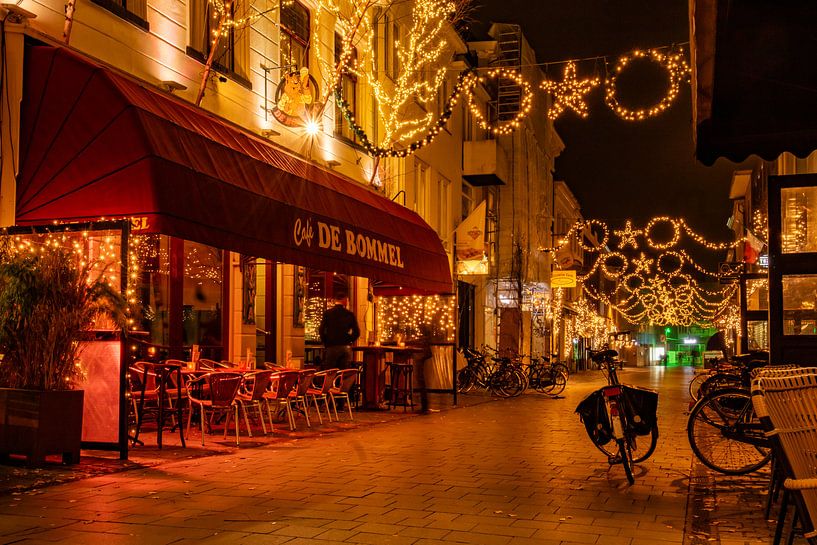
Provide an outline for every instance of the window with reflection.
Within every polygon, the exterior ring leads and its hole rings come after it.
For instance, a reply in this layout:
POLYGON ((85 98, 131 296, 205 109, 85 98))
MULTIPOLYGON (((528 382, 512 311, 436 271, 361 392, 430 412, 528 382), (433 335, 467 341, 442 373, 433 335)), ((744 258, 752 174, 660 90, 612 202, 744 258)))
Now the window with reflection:
POLYGON ((326 310, 332 306, 336 297, 348 297, 350 293, 348 275, 307 269, 306 273, 307 281, 306 300, 304 316, 304 339, 306 343, 321 343, 318 329, 321 321, 326 310))
POLYGON ((768 321, 764 320, 760 321, 751 321, 747 321, 747 342, 749 350, 769 350, 768 329, 768 321))
POLYGON ((783 323, 784 335, 817 335, 817 275, 787 275, 782 278, 783 292, 783 323))
POLYGON ((751 311, 760 310, 769 310, 768 280, 764 278, 762 279, 751 279, 747 280, 747 310, 751 311))
POLYGON ((817 205, 817 187, 801 187, 799 188, 785 188, 781 190, 782 253, 796 253, 817 252, 817 205))
POLYGON ((170 249, 170 237, 163 235, 154 234, 152 235, 140 235, 132 237, 132 245, 137 263, 137 279, 135 293, 136 299, 141 305, 141 310, 137 315, 141 325, 139 329, 148 336, 143 340, 153 347, 153 351, 169 346, 170 267, 169 263, 170 249))
POLYGON ((222 346, 221 326, 222 311, 223 253, 221 249, 185 240, 184 247, 183 312, 183 345, 187 347, 197 344, 204 348, 222 346))

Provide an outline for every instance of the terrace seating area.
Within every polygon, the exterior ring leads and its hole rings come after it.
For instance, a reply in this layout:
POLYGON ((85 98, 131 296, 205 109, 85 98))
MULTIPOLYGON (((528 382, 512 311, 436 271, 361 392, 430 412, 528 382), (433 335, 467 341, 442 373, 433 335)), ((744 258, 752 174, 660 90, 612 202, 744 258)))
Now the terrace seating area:
POLYGON ((155 433, 157 446, 162 449, 162 437, 179 434, 181 445, 195 436, 203 446, 218 434, 221 440, 240 446, 242 439, 276 436, 327 425, 354 421, 357 398, 354 394, 355 387, 360 381, 360 370, 356 368, 339 370, 292 369, 266 362, 254 369, 232 364, 201 359, 196 364, 171 359, 161 363, 137 361, 128 370, 131 422, 131 439, 134 445, 144 444, 144 432, 155 433), (338 405, 345 409, 339 414, 338 405))

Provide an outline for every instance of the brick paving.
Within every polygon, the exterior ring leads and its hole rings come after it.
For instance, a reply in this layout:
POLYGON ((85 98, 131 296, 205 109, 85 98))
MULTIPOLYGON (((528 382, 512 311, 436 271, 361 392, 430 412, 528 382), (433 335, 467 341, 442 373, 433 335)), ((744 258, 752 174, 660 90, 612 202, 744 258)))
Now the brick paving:
POLYGON ((455 543, 494 545, 719 543, 728 544, 769 542, 770 525, 763 519, 764 475, 724 481, 695 464, 685 436, 687 369, 625 369, 621 380, 660 389, 660 442, 653 457, 636 467, 636 485, 628 486, 621 467, 608 465, 605 457, 593 447, 573 410, 578 402, 603 380, 596 372, 572 378, 562 400, 531 393, 513 400, 476 399, 482 403, 424 416, 413 416, 328 434, 281 441, 256 448, 223 448, 220 455, 154 460, 155 465, 0 496, 0 543, 139 544, 328 544, 337 543, 416 545, 455 543))

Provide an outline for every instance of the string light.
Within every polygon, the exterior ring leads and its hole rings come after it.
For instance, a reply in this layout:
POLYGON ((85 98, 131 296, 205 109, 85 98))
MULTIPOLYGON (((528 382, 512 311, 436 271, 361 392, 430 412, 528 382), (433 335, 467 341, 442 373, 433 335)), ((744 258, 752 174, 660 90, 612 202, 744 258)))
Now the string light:
POLYGON ((646 51, 636 50, 619 58, 611 76, 605 82, 605 103, 621 118, 630 121, 640 121, 658 115, 667 109, 675 100, 679 92, 680 84, 688 78, 690 70, 682 51, 664 53, 656 49, 651 49, 646 51), (617 81, 620 76, 632 61, 644 59, 653 62, 666 69, 669 79, 669 84, 666 94, 654 105, 646 108, 636 109, 627 108, 620 103, 618 96, 617 81))
MULTIPOLYGON (((495 135, 505 135, 509 134, 519 127, 521 122, 530 112, 533 101, 533 93, 530 85, 524 78, 520 72, 505 68, 498 68, 487 73, 487 78, 494 79, 508 79, 514 81, 521 90, 520 106, 514 118, 503 123, 492 125, 487 121, 481 109, 473 101, 475 93, 473 85, 467 89, 467 104, 469 109, 482 129, 487 130, 495 135)), ((479 76, 475 82, 486 83, 486 76, 479 76)))
POLYGON ((381 343, 400 339, 404 341, 417 339, 421 334, 421 326, 430 327, 432 340, 450 342, 454 340, 455 328, 454 296, 415 296, 401 296, 379 297, 377 301, 377 337, 381 343))
POLYGON ((613 232, 619 239, 619 247, 623 249, 631 245, 634 250, 638 248, 637 236, 643 233, 643 231, 637 229, 633 229, 631 220, 627 220, 623 230, 614 230, 613 232))
POLYGON ((557 119, 566 108, 573 110, 582 118, 588 118, 588 107, 584 96, 601 83, 599 78, 591 78, 579 80, 576 75, 576 66, 572 61, 568 61, 565 65, 562 82, 545 80, 539 85, 542 89, 550 93, 553 97, 553 104, 546 114, 551 121, 557 119))

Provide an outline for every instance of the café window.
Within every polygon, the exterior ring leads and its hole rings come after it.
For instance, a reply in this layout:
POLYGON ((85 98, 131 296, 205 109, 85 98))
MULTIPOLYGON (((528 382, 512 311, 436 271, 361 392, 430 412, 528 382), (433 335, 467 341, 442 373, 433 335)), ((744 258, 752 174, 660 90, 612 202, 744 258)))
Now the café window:
POLYGON ((768 350, 769 346, 768 331, 768 321, 764 320, 751 321, 747 321, 747 332, 748 338, 747 345, 749 350, 768 350))
POLYGON ((296 71, 303 67, 309 67, 308 51, 310 40, 310 14, 308 9, 297 1, 287 1, 281 0, 280 5, 280 66, 289 71, 296 71))
MULTIPOLYGON (((347 102, 349 111, 354 119, 356 117, 357 109, 357 76, 347 69, 343 71, 340 77, 341 92, 343 99, 347 102)), ((344 114, 343 110, 335 102, 335 122, 334 135, 353 142, 356 141, 356 136, 344 114)), ((340 61, 340 57, 342 52, 342 39, 339 33, 335 33, 334 38, 334 58, 336 66, 340 61)), ((351 57, 348 62, 352 64, 357 60, 357 50, 353 47, 351 57)))
POLYGON ((817 335, 817 275, 787 275, 782 277, 783 305, 783 335, 817 335))
POLYGON ((222 321, 223 317, 223 251, 210 246, 156 234, 157 235, 134 235, 132 245, 136 260, 134 292, 138 310, 135 318, 139 327, 133 336, 136 348, 134 356, 138 359, 159 360, 169 358, 189 358, 192 345, 199 345, 202 357, 217 360, 221 358, 223 347, 222 321))
POLYGON ((170 288, 170 237, 156 234, 133 236, 133 242, 138 264, 137 273, 138 277, 136 295, 137 301, 141 303, 141 311, 137 314, 141 325, 139 329, 145 337, 141 339, 152 348, 151 353, 157 350, 167 349, 170 344, 169 330, 170 288))
POLYGON ((222 297, 223 253, 220 249, 189 241, 184 241, 183 311, 183 346, 199 345, 204 349, 222 346, 222 297))
POLYGON ((782 252, 783 254, 817 252, 817 200, 817 187, 781 188, 782 252))
POLYGON ((348 297, 350 293, 349 277, 343 274, 306 269, 306 297, 304 313, 304 341, 309 344, 317 344, 321 342, 318 330, 321 321, 326 310, 333 306, 335 297, 348 297))

